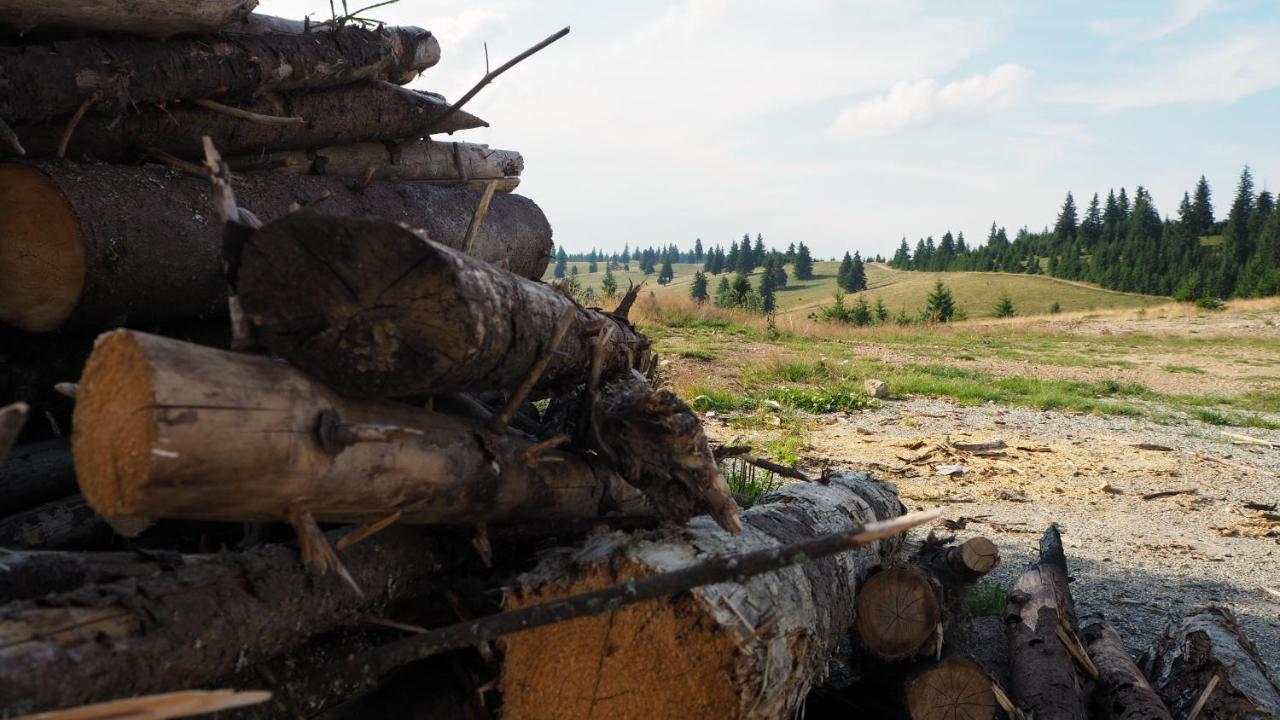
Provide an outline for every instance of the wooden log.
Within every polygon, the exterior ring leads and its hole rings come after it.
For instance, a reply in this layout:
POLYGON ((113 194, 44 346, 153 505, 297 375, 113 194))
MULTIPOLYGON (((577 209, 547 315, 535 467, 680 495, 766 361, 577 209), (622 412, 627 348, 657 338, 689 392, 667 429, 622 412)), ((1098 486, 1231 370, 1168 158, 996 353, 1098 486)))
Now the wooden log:
POLYGON ((600 464, 558 450, 530 453, 531 443, 513 436, 494 434, 470 421, 395 402, 346 400, 292 367, 263 357, 220 351, 133 331, 118 330, 100 336, 81 380, 75 415, 73 449, 80 486, 89 504, 125 533, 158 517, 252 522, 287 519, 291 506, 302 506, 320 522, 373 522, 398 511, 404 523, 464 524, 593 518, 613 509, 625 514, 648 514, 640 495, 600 464))
POLYGON ((96 549, 109 545, 116 536, 110 527, 79 495, 71 495, 0 519, 0 547, 15 549, 36 550, 70 550, 96 549))
POLYGON ((627 482, 640 490, 664 519, 680 523, 702 513, 711 514, 720 526, 731 532, 739 531, 738 506, 721 474, 697 415, 669 389, 655 390, 639 372, 630 369, 602 387, 593 423, 598 440, 594 449, 612 465, 627 482))
MULTIPOLYGON (((0 321, 34 333, 69 328, 100 329, 127 323, 136 326, 226 314, 226 279, 221 251, 222 242, 208 180, 160 169, 41 161, 34 163, 0 163, 0 255, 0 321)), ((341 215, 375 215, 423 230, 438 243, 461 248, 479 195, 469 189, 374 181, 363 189, 338 178, 308 177, 284 178, 267 175, 237 178, 235 191, 238 203, 266 221, 286 215, 295 204, 319 204, 328 212, 341 215)), ((540 209, 524 197, 506 194, 494 198, 485 222, 469 250, 480 260, 505 263, 513 273, 540 278, 550 258, 551 229, 540 209)))
POLYGON ((20 0, 0 0, 0 25, 8 25, 24 33, 37 28, 130 34, 162 39, 181 34, 215 34, 227 27, 245 19, 257 4, 258 0, 215 0, 175 3, 168 0, 134 0, 124 12, 118 3, 101 0, 47 0, 37 3, 20 0))
POLYGON ((26 122, 71 115, 87 102, 123 109, 134 103, 162 103, 181 98, 220 98, 233 103, 269 92, 337 86, 362 80, 387 79, 402 84, 438 62, 441 48, 431 32, 411 27, 368 29, 352 25, 328 32, 301 34, 228 35, 220 38, 184 38, 161 41, 106 37, 91 37, 44 44, 0 48, 0 117, 10 122, 26 122))
MULTIPOLYGON (((407 89, 387 82, 365 81, 325 89, 270 94, 236 105, 244 110, 261 115, 302 118, 305 124, 262 123, 211 110, 191 102, 142 105, 123 113, 116 110, 91 111, 78 122, 65 151, 68 158, 124 163, 155 159, 148 152, 157 150, 181 159, 196 161, 203 159, 202 136, 209 136, 224 156, 251 155, 371 141, 394 141, 422 136, 449 105, 441 95, 407 89)), ((54 157, 63 140, 68 119, 59 117, 52 120, 13 125, 13 129, 29 157, 54 157)), ((457 112, 431 133, 446 133, 487 126, 483 120, 465 112, 457 112)))
POLYGON ((1261 658, 1256 648, 1239 626, 1233 614, 1225 608, 1209 606, 1197 608, 1172 621, 1142 658, 1141 667, 1171 714, 1179 718, 1187 717, 1210 684, 1217 680, 1201 709, 1201 718, 1226 718, 1259 719, 1280 717, 1280 683, 1261 658))
MULTIPOLYGON (((549 349, 545 345, 568 308, 576 312, 572 323, 541 375, 542 387, 569 389, 585 382, 593 357, 593 338, 605 332, 601 376, 607 378, 638 365, 647 352, 649 342, 623 318, 583 308, 552 287, 494 267, 384 220, 336 217, 300 211, 267 225, 247 239, 240 257, 236 285, 242 307, 257 328, 259 339, 271 350, 342 392, 385 397, 427 395, 474 390, 518 388, 549 349)), ((483 227, 488 227, 500 200, 511 196, 497 196, 483 227)))
POLYGON ((1096 619, 1084 623, 1081 632, 1082 640, 1086 643, 1089 656, 1102 674, 1090 700, 1095 717, 1104 720, 1173 720, 1171 715, 1146 678, 1135 664, 1119 635, 1111 625, 1096 619))
POLYGON ((943 619, 941 589, 926 573, 912 567, 892 567, 876 573, 863 584, 858 594, 855 632, 862 647, 878 658, 889 661, 898 661, 921 655, 934 655, 938 650, 937 643, 941 641, 940 628, 943 619))
POLYGON ((907 705, 911 720, 990 720, 995 717, 997 705, 992 686, 993 680, 982 665, 971 658, 956 655, 949 657, 919 675, 908 684, 907 695, 907 705))
POLYGON ((203 556, 183 556, 177 553, 160 551, 79 553, 61 552, 0 550, 0 603, 36 598, 55 593, 64 593, 92 584, 109 583, 131 578, 143 578, 175 570, 187 562, 200 562, 203 556))
POLYGON ((74 494, 78 491, 76 483, 69 442, 64 439, 16 446, 0 466, 0 518, 5 516, 74 494))
POLYGON ((343 562, 365 594, 362 599, 334 575, 315 578, 301 564, 296 550, 281 546, 267 546, 240 553, 221 554, 159 575, 88 587, 66 594, 7 604, 0 612, 0 706, 17 713, 65 707, 117 697, 200 686, 235 669, 287 651, 312 636, 350 622, 363 613, 377 613, 386 602, 429 594, 452 581, 440 571, 458 566, 473 555, 464 541, 405 528, 391 528, 343 552, 343 562))
POLYGON ((977 655, 975 645, 973 619, 966 603, 967 591, 978 581, 998 565, 1000 561, 999 549, 987 538, 975 537, 958 544, 925 542, 913 560, 938 583, 941 590, 945 631, 942 636, 944 653, 977 655))
POLYGON ((980 663, 996 683, 1003 688, 1009 688, 1011 683, 1010 668, 1009 647, 1004 618, 997 616, 981 616, 972 618, 972 624, 968 654, 980 663))
POLYGON ((424 181, 458 183, 469 183, 474 180, 499 180, 520 175, 523 170, 523 159, 518 152, 490 148, 486 145, 425 139, 398 143, 364 142, 305 150, 268 153, 229 159, 232 170, 263 168, 277 174, 292 175, 314 174, 347 177, 363 177, 372 168, 374 177, 384 180, 424 181))
POLYGON ((1087 720, 1084 702, 1071 655, 1058 635, 1059 627, 1075 628, 1075 612, 1068 585, 1068 571, 1057 525, 1050 525, 1041 540, 1039 560, 1019 577, 1008 600, 1006 615, 1009 637, 1011 677, 1010 696, 1019 708, 1037 720, 1087 720))
MULTIPOLYGON (((844 554, 733 583, 703 586, 688 593, 632 605, 595 617, 583 618, 506 637, 501 682, 505 716, 524 718, 792 718, 825 668, 828 655, 853 619, 855 590, 870 569, 887 561, 897 543, 882 540, 844 554)), ((902 512, 895 488, 860 475, 839 473, 827 484, 790 485, 741 515, 744 530, 736 536, 721 530, 710 517, 696 518, 685 527, 632 535, 613 533, 591 537, 581 549, 549 557, 508 591, 507 606, 520 607, 694 564, 703 555, 722 555, 772 547, 817 534, 846 532, 858 523, 894 517, 902 512)))

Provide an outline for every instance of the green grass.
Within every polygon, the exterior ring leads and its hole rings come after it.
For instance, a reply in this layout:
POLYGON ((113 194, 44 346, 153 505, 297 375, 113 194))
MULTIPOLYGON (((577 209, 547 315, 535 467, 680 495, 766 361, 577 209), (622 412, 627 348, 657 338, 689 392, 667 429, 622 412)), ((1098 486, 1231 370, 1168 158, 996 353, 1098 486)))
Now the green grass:
POLYGON ((973 587, 966 593, 965 602, 970 612, 975 616, 998 616, 1004 613, 1008 598, 1008 592, 1003 588, 987 580, 982 580, 973 587))
MULTIPOLYGON (((868 289, 865 294, 871 304, 879 297, 895 315, 901 308, 913 313, 922 306, 935 281, 940 279, 950 287, 958 305, 971 318, 994 318, 996 302, 1002 294, 1009 294, 1018 315, 1045 315, 1056 301, 1064 312, 1119 308, 1139 308, 1168 299, 1112 291, 1086 284, 1061 280, 1043 275, 956 272, 934 273, 899 271, 880 263, 867 263, 868 289)), ((801 281, 790 278, 786 287, 777 292, 778 315, 794 314, 804 317, 821 306, 830 304, 836 288, 835 279, 839 262, 816 262, 813 279, 801 281)), ((638 271, 636 263, 631 263, 631 271, 614 271, 615 280, 623 290, 631 283, 646 282, 646 288, 659 299, 688 296, 693 276, 701 264, 674 263, 675 279, 666 286, 657 285, 656 275, 646 276, 638 271)), ((599 263, 597 273, 587 273, 587 263, 579 262, 579 281, 583 288, 591 287, 599 295, 604 274, 604 263, 599 263)), ((709 277, 709 292, 714 296, 721 277, 733 278, 730 273, 709 277)), ((549 266, 545 279, 553 279, 553 268, 549 266)), ((759 271, 752 275, 753 286, 758 279, 759 271)), ((600 303, 607 307, 610 301, 600 303)))
POLYGON ((735 499, 742 507, 748 508, 758 503, 761 498, 781 488, 783 481, 771 472, 761 470, 739 459, 731 459, 721 466, 722 475, 735 499))

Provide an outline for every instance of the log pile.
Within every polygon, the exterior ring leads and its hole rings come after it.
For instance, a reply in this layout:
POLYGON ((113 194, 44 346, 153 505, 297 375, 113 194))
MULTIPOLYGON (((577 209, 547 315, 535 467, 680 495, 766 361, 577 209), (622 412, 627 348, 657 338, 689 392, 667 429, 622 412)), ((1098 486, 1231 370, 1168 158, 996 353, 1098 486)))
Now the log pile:
MULTIPOLYGON (((174 717, 217 711, 221 717, 791 718, 831 703, 889 717, 1162 717, 1192 701, 1209 717, 1270 712, 1275 685, 1229 617, 1207 610, 1171 630, 1145 666, 1149 684, 1107 625, 1077 621, 1058 530, 1046 532, 1039 560, 1016 585, 1003 622, 971 617, 966 593, 1001 560, 990 540, 934 538, 909 546, 900 535, 938 513, 907 513, 894 487, 862 474, 834 473, 815 481, 737 448, 713 448, 696 413, 655 379, 651 343, 627 318, 637 287, 606 308, 585 307, 541 279, 551 253, 551 227, 534 202, 512 193, 524 168, 520 154, 437 138, 487 124, 444 98, 402 86, 438 62, 442 48, 427 30, 366 25, 355 17, 296 22, 252 14, 253 0, 131 2, 128 15, 95 2, 0 0, 0 494, 0 715, 77 709, 78 717, 174 717), (718 464, 729 456, 799 479, 747 510, 738 507, 718 464)), ((476 88, 563 35, 562 31, 486 76, 476 88)))

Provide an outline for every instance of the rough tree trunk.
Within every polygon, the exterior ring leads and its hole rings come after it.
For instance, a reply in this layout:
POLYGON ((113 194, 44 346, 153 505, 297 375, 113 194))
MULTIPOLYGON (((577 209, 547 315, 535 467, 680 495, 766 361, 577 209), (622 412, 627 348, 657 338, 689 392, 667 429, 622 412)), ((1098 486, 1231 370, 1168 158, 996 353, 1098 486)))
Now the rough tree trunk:
MULTIPOLYGON (((65 439, 15 446, 0 466, 0 518, 5 516, 74 494, 78 492, 69 444, 65 439)), ((5 372, 10 371, 6 365, 5 372)))
POLYGON ((598 417, 593 420, 600 441, 595 450, 609 461, 631 485, 641 490, 664 519, 681 522, 701 513, 711 514, 720 526, 734 533, 740 528, 737 506, 712 454, 700 420, 692 410, 668 389, 655 390, 639 372, 630 370, 602 387, 597 408, 598 417))
POLYGON ((1070 593, 1065 556, 1057 526, 1052 524, 1041 539, 1039 560, 1019 577, 1010 595, 1006 611, 1008 627, 1012 684, 1010 697, 1022 710, 1038 720, 1086 720, 1087 716, 1072 657, 1058 635, 1058 627, 1074 628, 1076 623, 1074 607, 1070 593))
MULTIPOLYGON (((0 321, 34 333, 63 328, 101 328, 226 315, 226 286, 221 239, 208 180, 157 169, 38 161, 34 163, 0 163, 0 257, 0 321)), ((306 177, 282 178, 270 175, 237 177, 235 190, 238 203, 266 221, 287 214, 293 204, 316 205, 338 215, 373 215, 423 230, 438 243, 461 248, 480 196, 470 189, 375 181, 362 189, 341 178, 306 177)), ((505 263, 513 273, 540 278, 550 257, 551 229, 540 209, 526 198, 505 193, 494 198, 470 250, 480 260, 505 263)))
POLYGON ((0 547, 30 550, 70 550, 97 549, 109 544, 115 536, 113 531, 79 495, 72 495, 0 519, 0 547))
POLYGON ((475 180, 500 180, 521 175, 524 160, 518 152, 494 149, 479 144, 426 140, 407 141, 403 143, 364 142, 306 150, 270 153, 231 159, 229 163, 233 169, 268 169, 277 174, 292 175, 314 174, 347 177, 363 177, 372 169, 375 178, 386 180, 468 183, 475 180))
POLYGON ((604 466, 561 451, 531 452, 530 442, 489 432, 482 425, 400 403, 344 399, 290 366, 263 357, 222 351, 120 329, 100 336, 81 380, 75 414, 74 455, 80 486, 89 504, 121 530, 140 527, 157 518, 257 521, 286 519, 291 506, 299 505, 321 522, 372 522, 398 511, 405 523, 464 524, 597 517, 610 509, 646 515, 640 496, 604 466), (382 436, 383 442, 353 439, 360 426, 382 436))
POLYGON ((342 392, 392 397, 517 387, 528 377, 567 310, 574 313, 572 322, 542 375, 542 387, 570 387, 584 382, 592 363, 594 337, 605 331, 602 377, 607 378, 639 364, 647 352, 648 342, 623 319, 583 308, 551 286, 522 278, 381 219, 343 218, 301 211, 268 224, 245 241, 235 281, 241 304, 267 347, 342 392))
POLYGON ((90 98, 122 109, 133 103, 161 103, 183 98, 223 98, 231 102, 246 100, 264 92, 336 86, 361 80, 384 78, 402 83, 439 62, 440 46, 431 32, 411 27, 368 29, 349 25, 337 30, 304 34, 234 35, 160 41, 95 37, 35 45, 0 48, 0 117, 9 122, 27 122, 72 114, 90 98))
POLYGON ((1087 646, 1088 653, 1101 675, 1091 699, 1095 717, 1101 720, 1173 720, 1169 712, 1146 678, 1134 663, 1119 635, 1111 625, 1102 621, 1086 622, 1081 631, 1081 637, 1087 646))
POLYGON ((108 583, 131 578, 145 578, 174 570, 188 562, 200 562, 201 556, 182 556, 173 552, 153 551, 145 553, 127 552, 74 553, 37 551, 31 552, 0 550, 0 604, 75 590, 86 585, 108 583))
POLYGON ((1256 720, 1280 718, 1280 684, 1261 659, 1254 645, 1243 633, 1232 614, 1227 609, 1212 606, 1195 609, 1170 624, 1142 659, 1143 670, 1174 717, 1186 717, 1215 675, 1219 681, 1199 715, 1205 720, 1256 720))
POLYGON ((26 0, 0 0, 0 25, 9 25, 24 33, 37 28, 133 34, 162 39, 181 34, 214 34, 235 23, 244 20, 257 4, 259 0, 204 0, 200 2, 173 2, 169 0, 132 0, 125 11, 118 2, 103 0, 43 0, 37 3, 26 0))
POLYGON ((361 614, 378 612, 386 602, 425 594, 447 586, 449 579, 440 572, 474 556, 461 541, 445 541, 409 528, 391 528, 344 551, 342 560, 366 596, 362 599, 333 574, 316 579, 302 566, 296 550, 273 545, 240 553, 218 555, 156 576, 85 587, 70 593, 8 604, 0 610, 0 706, 15 714, 71 706, 132 695, 199 687, 240 667, 288 650, 311 636, 353 621, 361 614))
MULTIPOLYGON (((224 157, 375 141, 392 141, 421 136, 449 105, 440 95, 407 89, 389 83, 370 81, 317 90, 270 94, 236 106, 257 114, 303 118, 307 124, 264 123, 235 117, 187 102, 168 103, 163 107, 147 104, 128 111, 89 111, 77 125, 68 145, 67 157, 110 162, 132 162, 151 158, 146 152, 152 148, 193 162, 203 159, 202 136, 209 136, 224 157)), ((30 157, 53 157, 57 152, 68 122, 65 116, 42 122, 13 125, 13 130, 30 157)), ((487 125, 484 121, 464 111, 457 111, 432 133, 448 133, 487 125)))
MULTIPOLYGON (((501 682, 506 718, 576 720, 583 718, 793 718, 810 688, 820 680, 832 649, 853 619, 855 589, 871 568, 888 561, 896 542, 885 539, 851 552, 734 583, 706 586, 679 596, 633 605, 598 617, 584 618, 506 637, 501 682)), ((740 516, 745 529, 736 536, 725 532, 704 516, 683 527, 632 535, 613 533, 590 538, 580 550, 547 558, 508 595, 508 606, 518 607, 689 565, 701 555, 755 550, 819 534, 848 531, 854 524, 897 516, 903 511, 894 487, 857 474, 835 474, 829 484, 790 485, 740 516)))

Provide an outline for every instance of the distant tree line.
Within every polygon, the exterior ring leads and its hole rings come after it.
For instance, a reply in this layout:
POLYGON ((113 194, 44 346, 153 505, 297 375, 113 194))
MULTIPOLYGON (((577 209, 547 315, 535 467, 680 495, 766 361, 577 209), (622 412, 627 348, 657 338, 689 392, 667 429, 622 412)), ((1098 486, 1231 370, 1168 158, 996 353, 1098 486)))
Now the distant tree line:
POLYGON ((1266 190, 1256 194, 1251 171, 1246 165, 1238 182, 1235 197, 1225 219, 1216 221, 1209 184, 1202 175, 1192 192, 1185 192, 1175 219, 1161 218, 1149 193, 1139 185, 1131 198, 1124 189, 1109 191, 1104 202, 1095 193, 1081 216, 1072 193, 1068 193, 1053 227, 1034 233, 1023 227, 1011 241, 1004 228, 993 223, 985 243, 972 248, 961 233, 955 237, 948 230, 937 243, 932 237, 919 240, 913 250, 904 237, 889 265, 902 270, 1042 273, 1065 279, 1088 281, 1113 290, 1171 296, 1183 301, 1202 298, 1254 297, 1280 294, 1280 213, 1275 213, 1276 198, 1266 190))

